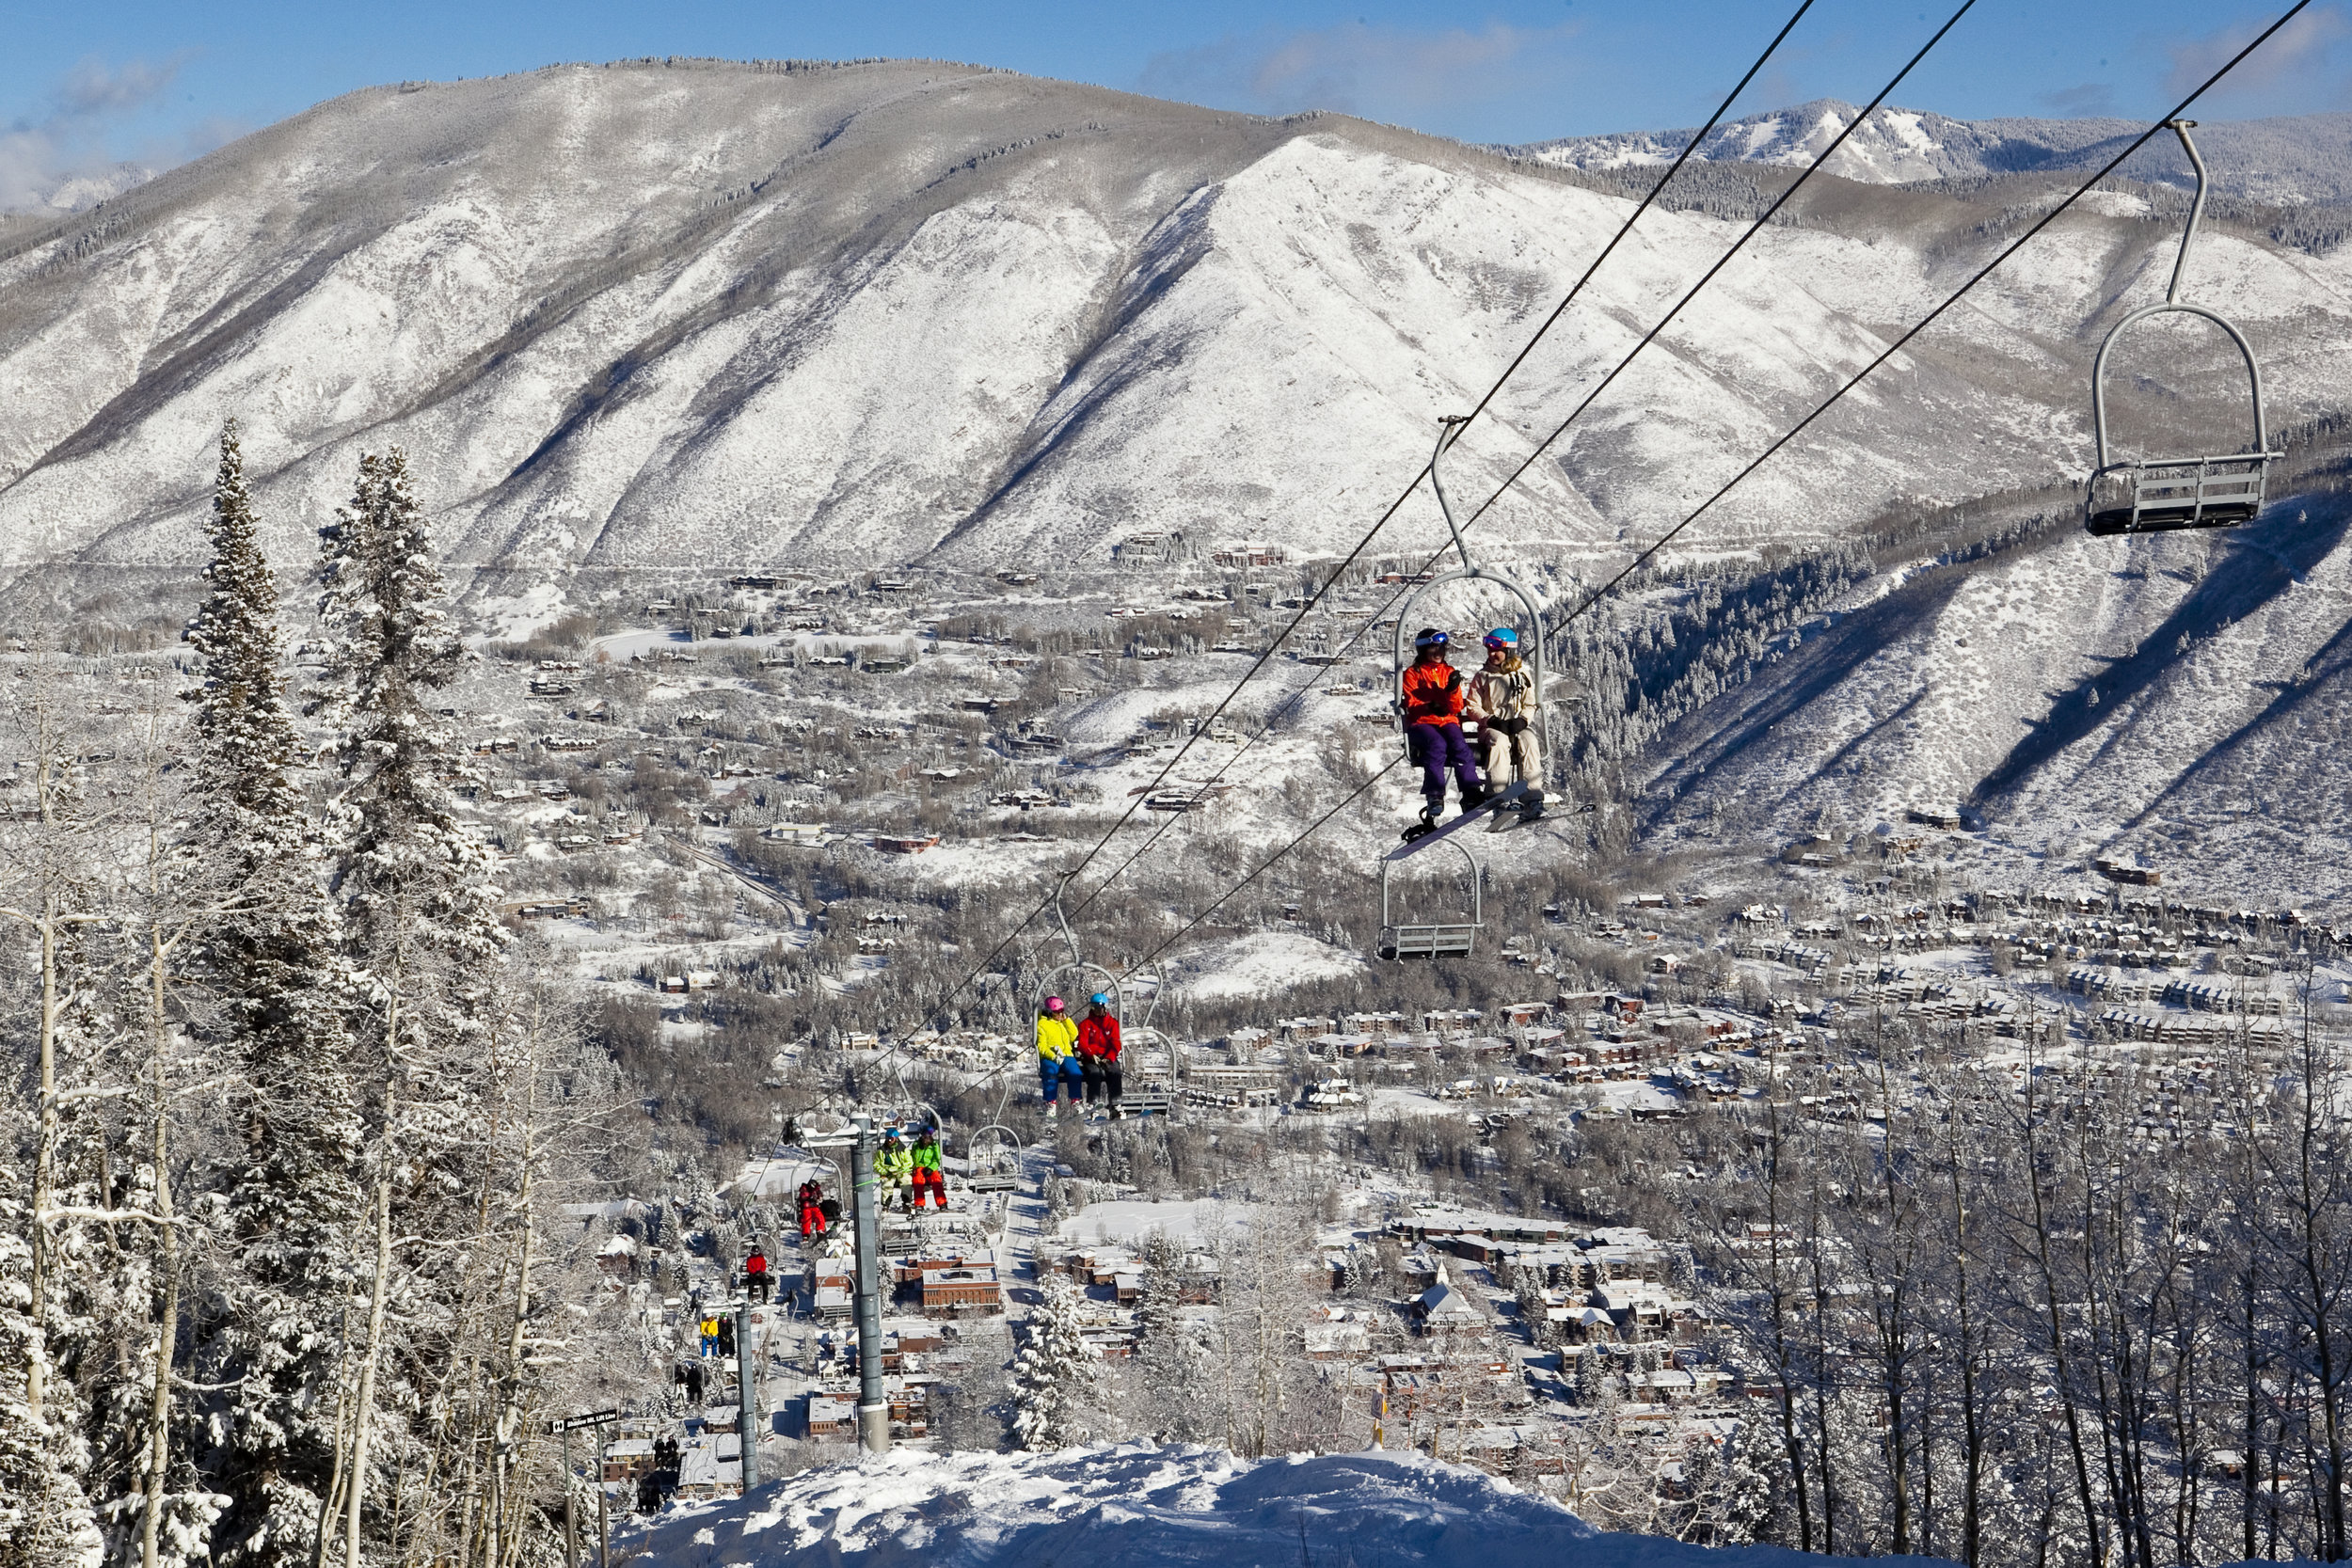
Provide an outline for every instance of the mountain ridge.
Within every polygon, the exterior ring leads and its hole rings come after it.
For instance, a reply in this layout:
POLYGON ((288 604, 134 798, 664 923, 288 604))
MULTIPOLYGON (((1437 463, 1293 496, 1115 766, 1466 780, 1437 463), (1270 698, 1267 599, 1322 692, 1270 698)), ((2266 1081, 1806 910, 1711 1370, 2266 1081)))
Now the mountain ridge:
MULTIPOLYGON (((209 431, 236 412, 279 550, 303 550, 362 445, 405 445, 459 562, 529 567, 651 567, 689 559, 990 567, 1016 555, 1104 564, 1126 531, 1173 530, 1198 545, 1284 532, 1305 552, 1343 548, 1371 515, 1366 476, 1416 467, 1436 417, 1470 404, 1630 207, 1559 170, 1336 115, 1262 119, 974 68, 911 61, 758 68, 700 63, 561 68, 451 87, 400 84, 337 99, 0 250, 0 376, 43 392, 0 438, 0 571, 54 561, 185 562, 198 550, 209 431)), ((1616 554, 1874 354, 2001 214, 2003 192, 1911 197, 1898 213, 1855 182, 1822 175, 1792 225, 1770 229, 1482 526, 1559 561, 1616 554)), ((1918 341, 1806 449, 1748 481, 1717 542, 1833 538, 1898 504, 2043 480, 2085 462, 2079 376, 2094 325, 2163 264, 2166 223, 2122 204, 2060 225, 1972 320, 1918 341)), ((1463 483, 1496 483, 1736 231, 1703 214, 1655 213, 1458 451, 1463 483)), ((2270 355, 2282 416, 2328 408, 2324 361, 2352 328, 2340 266, 2217 233, 2199 263, 2270 355)), ((1412 509, 1403 548, 1437 521, 1412 509)), ((2162 371, 2171 399, 2197 388, 2162 371)))
MULTIPOLYGON (((1881 106, 1840 147, 1828 170, 1865 183, 1899 183, 2034 172, 2089 172, 2104 164, 2146 129, 2146 122, 2112 118, 2053 120, 2011 116, 1967 121, 1928 111, 1881 106)), ((2352 113, 2330 113, 2202 123, 2197 136, 2217 193, 2274 202, 2339 202, 2352 198, 2352 113)), ((1807 165, 1857 119, 1859 106, 1832 97, 1751 115, 1716 127, 1693 155, 1693 162, 1807 165)), ((1695 127, 1658 132, 1610 133, 1501 146, 1509 155, 1553 166, 1589 170, 1664 166, 1690 145, 1695 127)), ((2146 183, 2193 184, 2193 171, 2173 137, 2161 135, 2129 158, 2117 173, 2146 183)))

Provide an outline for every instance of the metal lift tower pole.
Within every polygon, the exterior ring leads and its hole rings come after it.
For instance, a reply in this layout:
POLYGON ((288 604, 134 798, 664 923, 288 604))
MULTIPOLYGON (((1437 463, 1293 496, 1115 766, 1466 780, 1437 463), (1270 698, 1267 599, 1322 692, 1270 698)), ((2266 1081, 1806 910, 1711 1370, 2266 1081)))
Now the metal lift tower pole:
POLYGON ((736 1310, 738 1386, 741 1491, 746 1497, 758 1483, 758 1440, 761 1434, 755 1428, 755 1403, 753 1375, 754 1356, 750 1303, 746 1300, 738 1304, 736 1310))
POLYGON ((860 1446, 867 1453, 882 1453, 889 1449, 889 1413, 882 1379, 878 1274, 880 1255, 878 1196, 874 1164, 876 1147, 870 1116, 861 1114, 854 1118, 856 1132, 851 1166, 856 1249, 856 1313, 861 1388, 857 1411, 860 1446))

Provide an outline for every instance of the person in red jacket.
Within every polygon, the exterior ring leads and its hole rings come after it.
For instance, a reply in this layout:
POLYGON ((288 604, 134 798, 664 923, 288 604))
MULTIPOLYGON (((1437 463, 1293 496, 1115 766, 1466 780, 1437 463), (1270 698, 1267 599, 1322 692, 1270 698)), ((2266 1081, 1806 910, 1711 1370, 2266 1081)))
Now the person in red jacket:
POLYGON ((812 1177, 803 1182, 798 1191, 801 1230, 804 1241, 813 1234, 821 1236, 826 1232, 827 1223, 821 1208, 823 1194, 821 1185, 812 1177))
POLYGON ((764 1305, 769 1301, 771 1283, 767 1259, 762 1249, 755 1244, 751 1250, 744 1266, 746 1296, 764 1305))
POLYGON ((1107 994, 1096 993, 1090 999, 1087 1013, 1080 1022, 1077 1047, 1087 1102, 1090 1104, 1100 1098, 1107 1100, 1108 1114, 1114 1120, 1121 1117, 1120 1102, 1123 1079, 1120 1058, 1122 1043, 1119 1020, 1109 1012, 1107 994))
POLYGON ((1454 773, 1464 811, 1472 809, 1486 798, 1461 721, 1467 689, 1458 672, 1449 663, 1449 636, 1443 630, 1425 628, 1415 635, 1416 661, 1403 673, 1398 700, 1405 722, 1409 759, 1422 770, 1422 793, 1427 803, 1420 820, 1406 832, 1408 840, 1435 829, 1443 812, 1448 769, 1454 773))

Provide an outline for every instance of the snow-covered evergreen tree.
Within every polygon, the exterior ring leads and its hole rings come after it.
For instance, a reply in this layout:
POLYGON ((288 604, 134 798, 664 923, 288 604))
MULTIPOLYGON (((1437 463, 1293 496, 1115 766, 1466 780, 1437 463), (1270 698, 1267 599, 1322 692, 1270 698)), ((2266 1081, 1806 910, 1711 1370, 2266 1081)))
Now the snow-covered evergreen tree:
MULTIPOLYGON (((373 1096, 373 1173, 391 1219, 385 1232, 461 1243, 488 1211, 501 1147, 487 1126, 501 1096, 493 1030, 504 932, 498 920, 489 849, 458 823, 451 784, 465 771, 435 695, 455 680, 468 655, 448 621, 427 522, 413 495, 404 453, 361 456, 354 496, 322 534, 320 625, 328 659, 309 705, 339 727, 322 753, 342 777, 327 818, 328 881, 341 911, 345 958, 365 979, 368 1002, 350 1018, 358 1055, 376 1083, 399 1085, 397 1094, 373 1096)), ((358 1502, 383 1501, 390 1474, 431 1475, 430 1460, 405 1449, 405 1417, 483 1406, 446 1384, 481 1358, 457 1353, 467 1313, 492 1306, 484 1282, 467 1277, 493 1250, 474 1243, 372 1255, 364 1275, 405 1300, 411 1327, 386 1346, 373 1300, 360 1340, 353 1453, 364 1475, 358 1502), (400 1410, 378 1412, 378 1386, 403 1390, 400 1410)))
POLYGON ((199 1324, 197 1381, 223 1389, 201 1413, 202 1465, 230 1503, 215 1535, 215 1561, 242 1568, 294 1568, 306 1564, 334 1466, 339 1332, 359 1201, 353 1172, 360 1136, 347 1073, 350 1045, 343 1016, 349 987, 336 921, 312 863, 313 840, 301 790, 290 775, 301 751, 283 696, 276 580, 262 551, 233 422, 223 434, 211 534, 210 593, 188 636, 203 662, 195 721, 196 814, 187 832, 192 851, 218 868, 236 895, 236 912, 212 926, 200 954, 202 973, 219 1005, 210 1028, 238 1075, 232 1110, 242 1148, 218 1181, 230 1191, 227 1217, 232 1271, 215 1311, 199 1324))
POLYGON ((1018 1391, 1012 1433, 1023 1449, 1048 1451, 1087 1442, 1094 1435, 1089 1418, 1098 1396, 1097 1355, 1084 1339, 1076 1291, 1066 1278, 1050 1275, 1044 1284, 1040 1310, 1030 1321, 1030 1337, 1014 1360, 1018 1391))
POLYGON ((363 456, 355 495, 323 534, 321 622, 330 658, 315 702, 342 729, 329 750, 345 782, 334 800, 332 886, 342 902, 347 943, 380 986, 410 986, 425 1000, 404 1009, 420 1035, 437 1031, 460 1037, 478 1027, 496 979, 487 966, 503 945, 488 849, 457 822, 451 784, 465 771, 454 740, 434 697, 456 679, 468 655, 448 619, 427 522, 415 501, 403 451, 363 456))
POLYGON ((1782 1544, 1789 1489, 1789 1469, 1783 1439, 1766 1418, 1743 1418, 1729 1449, 1722 1489, 1721 1516, 1712 1544, 1782 1544))
POLYGON ((1137 1313, 1140 1339, 1133 1363, 1136 1408, 1150 1435, 1163 1442, 1203 1442, 1221 1437, 1225 1423, 1223 1391, 1211 1377, 1208 1353, 1181 1314, 1185 1253, 1182 1245, 1156 1232, 1145 1238, 1139 1256, 1145 1269, 1144 1295, 1137 1313))

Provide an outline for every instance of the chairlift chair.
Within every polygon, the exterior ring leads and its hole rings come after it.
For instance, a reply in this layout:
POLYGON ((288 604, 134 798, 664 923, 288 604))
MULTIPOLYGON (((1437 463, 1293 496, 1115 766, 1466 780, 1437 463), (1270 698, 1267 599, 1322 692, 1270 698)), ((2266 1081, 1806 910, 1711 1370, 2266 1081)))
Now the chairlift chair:
MULTIPOLYGON (((1494 583, 1513 596, 1524 614, 1527 631, 1520 646, 1532 674, 1531 705, 1536 723, 1540 753, 1548 769, 1554 765, 1544 699, 1544 634, 1538 608, 1533 596, 1507 573, 1480 563, 1469 550, 1454 514, 1441 474, 1441 460, 1468 422, 1467 417, 1450 415, 1440 420, 1440 433, 1430 464, 1431 481, 1461 564, 1453 569, 1430 575, 1410 587, 1396 607, 1391 685, 1392 706, 1403 716, 1403 676, 1413 661, 1411 607, 1422 595, 1454 581, 1473 580, 1494 583)), ((1401 733, 1400 738, 1409 752, 1409 733, 1401 733)), ((1539 787, 1542 780, 1524 781, 1539 787)))
POLYGON ((2108 332, 2095 356, 2092 379, 2092 408, 2097 466, 2085 486, 2086 531, 2101 537, 2189 529, 2236 527, 2255 519, 2264 503, 2268 466, 2284 454, 2269 451, 2259 366, 2241 329, 2217 312, 2184 299, 2185 275, 2207 196, 2207 169, 2189 135, 2195 120, 2169 120, 2197 175, 2196 191, 2164 302, 2130 312, 2108 332), (2194 316, 2217 325, 2236 347, 2248 370, 2252 405, 2252 451, 2233 454, 2116 460, 2111 456, 2104 385, 2109 356, 2118 339, 2137 323, 2165 313, 2194 316))
POLYGON ((1482 867, 1468 847, 1457 840, 1446 841, 1461 855, 1470 868, 1471 895, 1469 921, 1413 923, 1397 921, 1391 914, 1391 877, 1397 863, 1384 859, 1381 869, 1381 933, 1375 952, 1383 960, 1404 960, 1468 957, 1472 953, 1477 931, 1483 928, 1482 867))
POLYGON ((964 1180, 971 1191, 982 1193, 1014 1191, 1019 1185, 1022 1144, 1017 1134, 1000 1123, 992 1123, 975 1131, 966 1143, 966 1161, 970 1173, 964 1180))
POLYGON ((1124 1117, 1172 1116, 1177 1100, 1175 1077, 1175 1049, 1163 1034, 1150 1024, 1148 1021, 1123 1032, 1125 1078, 1120 1106, 1124 1117))

